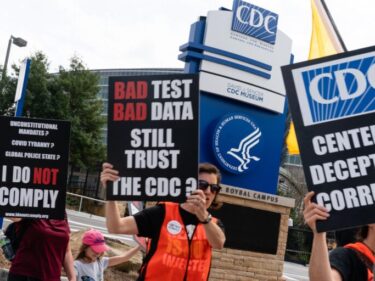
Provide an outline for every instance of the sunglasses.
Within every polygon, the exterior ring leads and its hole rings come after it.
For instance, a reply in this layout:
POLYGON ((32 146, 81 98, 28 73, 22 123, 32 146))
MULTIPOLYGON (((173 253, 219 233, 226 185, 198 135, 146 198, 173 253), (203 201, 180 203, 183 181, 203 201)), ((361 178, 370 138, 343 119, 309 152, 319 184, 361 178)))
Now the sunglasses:
POLYGON ((211 192, 215 193, 213 192, 219 192, 221 188, 222 187, 218 184, 209 184, 207 181, 203 180, 199 180, 199 186, 198 188, 202 190, 206 190, 209 186, 211 190, 211 192))

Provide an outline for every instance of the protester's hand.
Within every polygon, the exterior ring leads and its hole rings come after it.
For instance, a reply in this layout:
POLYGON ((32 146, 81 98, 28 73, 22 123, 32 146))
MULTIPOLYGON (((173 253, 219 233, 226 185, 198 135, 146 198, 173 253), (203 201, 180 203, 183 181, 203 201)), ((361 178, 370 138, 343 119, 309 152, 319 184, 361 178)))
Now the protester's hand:
POLYGON ((315 203, 311 202, 311 198, 314 196, 314 192, 312 191, 308 193, 307 193, 304 199, 304 205, 305 205, 303 213, 304 215, 304 219, 307 225, 311 228, 314 233, 317 233, 316 226, 316 221, 319 220, 325 220, 329 217, 329 213, 327 209, 315 203))
POLYGON ((193 213, 196 215, 199 221, 203 221, 207 218, 208 214, 206 207, 206 197, 203 191, 199 189, 194 191, 193 191, 191 195, 187 197, 187 199, 186 203, 188 203, 192 208, 193 213))
POLYGON ((118 177, 119 172, 118 171, 113 169, 113 165, 112 165, 109 163, 103 163, 102 167, 102 171, 100 176, 100 180, 103 187, 107 187, 106 186, 107 181, 115 181, 119 179, 119 175, 118 177))

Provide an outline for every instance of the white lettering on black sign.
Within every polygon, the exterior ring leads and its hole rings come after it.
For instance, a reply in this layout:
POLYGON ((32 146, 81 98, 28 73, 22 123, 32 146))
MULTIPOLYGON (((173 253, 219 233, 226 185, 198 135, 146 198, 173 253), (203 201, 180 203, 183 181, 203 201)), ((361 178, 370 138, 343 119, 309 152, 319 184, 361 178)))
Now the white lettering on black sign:
POLYGON ((0 117, 0 124, 4 131, 3 136, 0 140, 0 215, 26 217, 59 219, 63 219, 65 215, 65 198, 66 186, 67 164, 69 149, 69 136, 70 124, 65 121, 61 121, 13 117, 0 117))
POLYGON ((198 98, 197 75, 174 75, 114 78, 110 80, 108 140, 108 158, 120 171, 121 179, 114 183, 109 198, 131 200, 145 200, 152 196, 154 200, 162 200, 166 198, 173 201, 183 201, 187 193, 196 188, 197 158, 198 119, 196 115, 198 111, 198 98), (116 132, 122 131, 121 136, 116 132))
POLYGON ((309 189, 316 193, 312 199, 329 210, 331 216, 326 220, 318 220, 317 225, 318 231, 327 231, 375 223, 375 104, 373 100, 375 89, 371 85, 375 67, 375 48, 371 47, 325 58, 282 67, 283 76, 288 93, 289 103, 297 134, 306 181, 309 189))

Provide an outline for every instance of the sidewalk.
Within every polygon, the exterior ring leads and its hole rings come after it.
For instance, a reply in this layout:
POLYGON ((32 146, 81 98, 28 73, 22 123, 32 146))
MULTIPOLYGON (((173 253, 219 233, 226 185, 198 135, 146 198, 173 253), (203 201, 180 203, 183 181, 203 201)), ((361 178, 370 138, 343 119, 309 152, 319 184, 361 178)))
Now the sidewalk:
MULTIPOLYGON (((8 275, 8 270, 6 269, 0 269, 0 281, 7 281, 8 275)), ((61 277, 61 281, 67 281, 69 280, 65 277, 61 277)))

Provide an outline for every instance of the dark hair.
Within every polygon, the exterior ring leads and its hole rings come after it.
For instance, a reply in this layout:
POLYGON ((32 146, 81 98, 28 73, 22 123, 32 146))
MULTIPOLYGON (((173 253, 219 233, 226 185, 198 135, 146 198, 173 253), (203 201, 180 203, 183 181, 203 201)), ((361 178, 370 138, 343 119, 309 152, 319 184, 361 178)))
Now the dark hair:
POLYGON ((354 243, 354 242, 358 241, 357 234, 359 232, 360 228, 356 227, 355 228, 351 228, 340 230, 335 231, 335 237, 337 246, 343 246, 350 243, 354 243))
MULTIPOLYGON (((210 163, 200 163, 199 166, 199 174, 203 173, 214 174, 216 175, 217 179, 217 184, 220 184, 221 182, 221 173, 219 169, 214 165, 210 163)), ((222 202, 218 202, 217 200, 217 196, 219 192, 220 191, 216 192, 215 197, 210 207, 209 208, 213 210, 216 210, 220 209, 223 204, 222 202)))
POLYGON ((86 249, 90 246, 83 244, 81 244, 79 251, 76 257, 76 260, 80 260, 84 259, 86 255, 85 253, 86 249))
POLYGON ((367 238, 369 229, 369 226, 367 225, 360 227, 356 235, 356 239, 361 242, 363 242, 363 240, 367 238))
MULTIPOLYGON (((76 257, 76 260, 84 260, 86 256, 86 250, 91 246, 82 243, 80 247, 79 251, 76 257)), ((99 259, 103 257, 104 253, 104 252, 97 258, 99 259)))
POLYGON ((221 180, 221 173, 219 169, 214 165, 210 163, 200 163, 199 166, 199 174, 202 173, 215 174, 217 178, 217 184, 220 184, 221 180))

